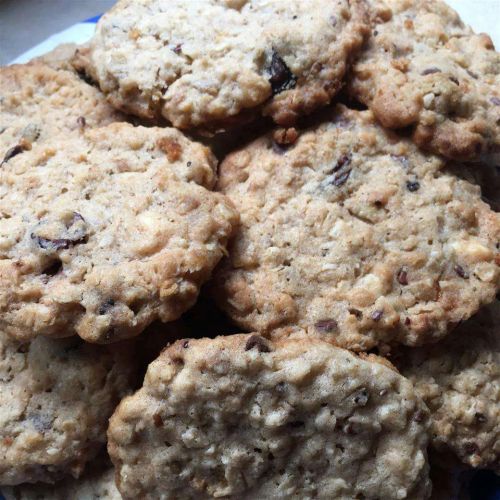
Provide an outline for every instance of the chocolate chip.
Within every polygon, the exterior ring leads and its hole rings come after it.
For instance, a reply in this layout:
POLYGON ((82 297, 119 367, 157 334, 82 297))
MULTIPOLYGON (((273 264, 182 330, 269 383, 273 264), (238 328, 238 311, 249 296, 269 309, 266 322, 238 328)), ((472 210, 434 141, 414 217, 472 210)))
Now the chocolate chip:
POLYGON ((420 183, 417 181, 407 181, 406 185, 407 189, 411 192, 415 192, 419 190, 420 188, 420 183))
POLYGON ((496 106, 500 106, 500 98, 495 97, 491 97, 490 100, 490 102, 496 106))
POLYGON ((284 61, 274 50, 273 52, 269 71, 271 75, 269 79, 272 89, 272 94, 275 95, 287 90, 295 88, 297 80, 284 61))
POLYGON ((322 333, 331 333, 337 330, 338 328, 338 322, 333 319, 325 319, 319 321, 314 324, 315 328, 322 333))
POLYGON ((86 125, 86 121, 85 117, 81 116, 80 115, 77 119, 77 123, 80 128, 83 129, 84 129, 86 125))
POLYGON ((487 421, 487 417, 484 414, 477 412, 475 414, 475 419, 480 423, 484 423, 487 421))
POLYGON ((402 285, 408 285, 408 275, 407 271, 404 267, 400 269, 397 274, 397 281, 402 285))
POLYGON ((182 347, 186 349, 189 347, 189 340, 185 340, 184 342, 183 340, 182 347))
POLYGON ((369 394, 367 389, 362 387, 359 391, 354 394, 353 399, 355 405, 358 406, 365 406, 367 403, 369 399, 369 394))
POLYGON ((352 170, 348 170, 343 172, 338 172, 334 177, 332 181, 332 184, 337 187, 339 187, 345 183, 348 179, 350 175, 351 171, 352 170))
POLYGON ((435 67, 431 67, 422 71, 421 75, 423 76, 431 74, 440 73, 442 72, 439 68, 435 67))
POLYGON ((108 299, 99 306, 98 313, 100 315, 104 315, 108 313, 115 305, 115 301, 112 298, 108 299))
POLYGON ((472 442, 467 442, 469 443, 465 443, 464 448, 465 453, 469 455, 476 454, 479 452, 479 449, 476 443, 472 442))
POLYGON ((245 346, 245 350, 247 351, 253 349, 255 346, 259 352, 264 353, 270 352, 270 349, 265 340, 265 339, 258 335, 251 335, 248 339, 245 346))
POLYGON ((371 317, 375 322, 379 322, 383 315, 383 310, 376 310, 372 312, 371 317))
POLYGON ((463 267, 459 265, 455 265, 454 269, 458 276, 459 276, 464 279, 468 279, 469 278, 469 274, 465 271, 463 267))
POLYGON ((0 165, 2 165, 7 162, 12 158, 16 156, 24 151, 24 149, 22 145, 17 145, 8 149, 0 165))

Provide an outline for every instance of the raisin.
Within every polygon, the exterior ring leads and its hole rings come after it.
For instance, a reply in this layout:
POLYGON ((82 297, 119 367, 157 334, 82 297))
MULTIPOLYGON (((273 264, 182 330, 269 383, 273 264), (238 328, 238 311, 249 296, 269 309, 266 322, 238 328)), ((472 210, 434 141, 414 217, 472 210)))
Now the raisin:
POLYGON ((397 274, 397 281, 402 285, 408 285, 408 275, 407 271, 404 267, 400 269, 397 274))
POLYGON ((380 321, 383 315, 383 311, 381 310, 376 310, 372 312, 371 317, 375 322, 376 322, 380 321))
POLYGON ((465 271, 463 267, 459 265, 455 265, 454 269, 457 275, 464 279, 468 279, 469 278, 469 274, 465 271))
POLYGON ((350 175, 351 171, 352 170, 346 170, 348 171, 340 172, 335 175, 332 181, 332 184, 337 187, 339 187, 344 184, 348 179, 350 175))
POLYGON ((182 52, 182 44, 180 43, 173 47, 172 50, 175 54, 180 55, 182 52))
POLYGON ((274 51, 273 52, 269 70, 271 75, 269 79, 271 86, 273 96, 287 90, 295 88, 297 79, 290 70, 283 59, 274 51))
POLYGON ((407 181, 406 185, 407 189, 411 192, 415 192, 419 190, 420 188, 420 183, 417 181, 407 181))
POLYGON ((265 353, 270 352, 270 349, 266 342, 261 336, 257 335, 251 335, 248 339, 245 346, 245 350, 247 351, 253 349, 255 346, 260 353, 265 353))
POLYGON ((424 76, 437 73, 441 73, 442 72, 439 68, 435 67, 431 67, 422 71, 421 75, 424 76))
POLYGON ((317 330, 323 333, 331 333, 337 330, 338 328, 338 322, 333 319, 325 319, 317 322, 314 325, 317 330))
POLYGON ((350 155, 343 155, 336 163, 332 170, 332 172, 336 172, 340 170, 343 167, 349 164, 351 161, 352 156, 350 155))
POLYGON ((24 149, 21 144, 20 146, 19 144, 15 146, 8 149, 0 165, 2 165, 7 162, 12 158, 16 156, 24 151, 24 149))
POLYGON ((76 239, 69 239, 65 238, 59 239, 50 239, 38 236, 32 233, 31 238, 36 241, 39 246, 43 249, 50 250, 59 250, 68 249, 74 245, 87 242, 87 238, 86 236, 76 239))

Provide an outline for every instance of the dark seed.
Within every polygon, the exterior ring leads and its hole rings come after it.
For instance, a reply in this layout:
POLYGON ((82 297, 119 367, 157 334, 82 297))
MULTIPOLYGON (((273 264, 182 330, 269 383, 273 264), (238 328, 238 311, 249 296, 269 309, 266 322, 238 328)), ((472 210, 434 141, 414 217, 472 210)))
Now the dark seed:
POLYGON ((253 349, 255 346, 259 352, 264 353, 270 352, 270 349, 265 340, 265 339, 258 335, 251 335, 249 339, 247 341, 245 346, 245 350, 247 351, 253 349))
POLYGON ((407 181, 406 185, 408 190, 411 192, 415 192, 419 190, 420 189, 420 185, 418 181, 407 181))
POLYGON ((495 105, 496 106, 500 106, 500 98, 496 97, 491 97, 490 99, 491 103, 495 105))
POLYGON ((271 75, 269 81, 271 85, 273 96, 287 90, 295 88, 297 80, 284 61, 277 53, 273 51, 270 68, 269 69, 271 75))
POLYGON ((397 281, 402 285, 408 285, 408 274, 406 269, 404 268, 402 268, 398 271, 397 276, 397 281))
POLYGON ((367 403, 369 399, 369 394, 366 388, 362 388, 355 394, 353 398, 354 402, 355 405, 360 406, 365 406, 367 403))
POLYGON ((372 312, 371 317, 374 321, 379 322, 383 315, 383 311, 381 310, 376 310, 372 312))
POLYGON ((465 271, 463 267, 459 265, 455 265, 454 269, 458 276, 459 276, 464 279, 468 279, 469 278, 469 274, 465 271))
POLYGON ((24 151, 24 149, 21 145, 17 145, 8 149, 0 165, 4 164, 12 158, 16 156, 24 151))
POLYGON ((114 300, 110 298, 101 304, 98 310, 98 314, 100 315, 104 315, 108 313, 115 305, 115 301, 114 300))
POLYGON ((439 73, 443 72, 438 68, 436 67, 430 67, 432 68, 428 68, 422 71, 421 75, 423 76, 431 74, 439 73))
POLYGON ((469 454, 470 455, 478 453, 479 449, 476 443, 472 442, 467 442, 469 443, 465 443, 464 447, 465 453, 469 454))
POLYGON ((333 319, 325 319, 317 322, 314 325, 317 330, 323 333, 331 333, 338 329, 338 322, 333 319))
POLYGON ((479 423, 485 423, 487 421, 487 417, 483 414, 478 412, 474 414, 476 419, 479 423))
POLYGON ((172 48, 172 51, 178 55, 182 53, 182 44, 177 44, 176 46, 172 48))
POLYGON ((189 347, 189 342, 190 341, 186 340, 182 343, 182 347, 186 349, 189 347))
POLYGON ((348 179, 350 175, 351 171, 352 170, 348 170, 344 172, 340 172, 335 175, 332 181, 332 184, 337 187, 339 187, 345 183, 348 179))

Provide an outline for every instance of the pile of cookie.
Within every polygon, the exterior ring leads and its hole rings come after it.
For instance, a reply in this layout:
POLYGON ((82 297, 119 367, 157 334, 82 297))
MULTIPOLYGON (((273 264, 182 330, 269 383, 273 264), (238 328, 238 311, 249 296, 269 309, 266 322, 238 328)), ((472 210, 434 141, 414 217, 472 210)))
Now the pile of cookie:
POLYGON ((470 469, 500 470, 500 306, 496 299, 500 283, 500 105, 500 58, 487 34, 476 34, 439 0, 120 0, 99 22, 90 44, 80 47, 66 46, 27 64, 0 68, 0 483, 6 499, 315 499, 451 499, 470 469))

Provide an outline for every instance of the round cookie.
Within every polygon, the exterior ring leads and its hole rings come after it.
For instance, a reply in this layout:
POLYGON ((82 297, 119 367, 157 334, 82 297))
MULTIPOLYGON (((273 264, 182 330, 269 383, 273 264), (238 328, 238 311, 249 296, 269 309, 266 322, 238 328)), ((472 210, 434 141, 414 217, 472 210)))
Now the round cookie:
POLYGON ((432 429, 431 435, 434 447, 441 451, 452 451, 463 463, 480 468, 492 468, 500 474, 500 303, 497 301, 460 326, 450 336, 436 345, 406 350, 400 358, 395 357, 395 362, 405 376, 409 378, 431 411, 432 429))
POLYGON ((236 499, 305 498, 427 498, 430 488, 426 455, 427 435, 427 411, 410 383, 395 371, 379 363, 365 361, 324 341, 304 335, 269 341, 255 334, 239 335, 213 339, 189 340, 180 341, 164 351, 149 367, 143 386, 136 394, 123 400, 110 421, 108 449, 115 468, 118 488, 125 499, 223 498, 236 499))
POLYGON ((29 343, 23 343, 12 339, 0 331, 0 485, 13 485, 25 482, 53 482, 67 473, 77 477, 81 474, 86 463, 95 457, 106 441, 106 432, 109 417, 120 400, 134 386, 136 369, 131 344, 118 344, 111 348, 86 344, 76 336, 69 339, 50 339, 39 337, 29 343))
POLYGON ((195 302, 200 287, 224 253, 226 243, 238 218, 231 204, 223 195, 209 191, 215 180, 215 160, 208 149, 189 140, 175 129, 134 127, 125 123, 118 123, 70 137, 62 135, 10 160, 0 170, 0 325, 9 335, 26 340, 40 334, 55 337, 78 335, 90 342, 112 342, 139 334, 152 320, 173 321, 195 302))
POLYGON ((479 188, 447 172, 441 159, 421 153, 413 144, 378 126, 372 113, 349 110, 339 105, 321 124, 303 132, 292 147, 283 148, 275 144, 270 133, 227 157, 220 167, 218 189, 233 201, 241 216, 241 224, 226 259, 215 275, 214 297, 229 316, 243 328, 263 332, 286 325, 297 325, 333 339, 340 346, 360 350, 396 343, 412 345, 435 341, 444 336, 453 325, 471 316, 482 304, 493 301, 499 284, 499 258, 500 216, 481 201, 479 188))
POLYGON ((370 107, 383 125, 390 128, 414 127, 413 138, 419 146, 450 158, 475 161, 484 160, 498 163, 500 159, 500 54, 496 52, 489 36, 485 34, 474 34, 470 28, 464 25, 457 14, 440 0, 372 0, 372 34, 353 68, 349 86, 351 94, 370 107))
MULTIPOLYGON (((84 82, 75 74, 68 71, 56 70, 41 62, 0 67, 0 162, 2 166, 12 158, 31 148, 33 144, 46 142, 62 131, 65 135, 78 134, 84 129, 105 125, 117 121, 123 120, 123 116, 113 109, 99 90, 84 82)), ((64 57, 58 52, 48 63, 57 65, 56 59, 64 57)))
POLYGON ((307 1, 253 0, 120 0, 99 22, 92 43, 92 75, 96 76, 101 88, 116 107, 145 118, 153 118, 161 114, 178 128, 226 128, 260 110, 280 124, 292 124, 298 116, 328 103, 340 88, 349 58, 360 47, 366 29, 364 0, 307 1))

